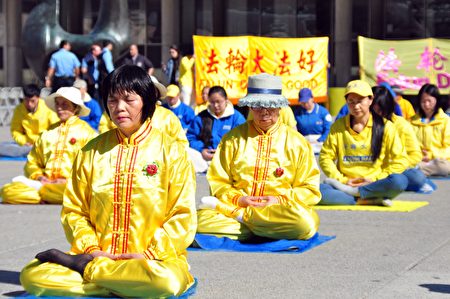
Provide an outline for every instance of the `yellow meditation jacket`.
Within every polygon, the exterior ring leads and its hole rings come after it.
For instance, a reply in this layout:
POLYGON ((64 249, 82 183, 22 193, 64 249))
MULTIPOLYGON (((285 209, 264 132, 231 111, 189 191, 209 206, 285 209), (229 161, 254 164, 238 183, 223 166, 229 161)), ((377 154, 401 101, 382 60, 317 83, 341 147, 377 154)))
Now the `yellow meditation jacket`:
POLYGON ((294 129, 285 125, 279 119, 277 123, 265 133, 254 126, 253 121, 249 121, 237 127, 224 136, 216 151, 208 172, 207 177, 213 195, 223 201, 237 206, 237 202, 240 197, 249 195, 256 196, 265 196, 269 195, 276 196, 283 202, 289 205, 295 205, 300 202, 307 205, 315 205, 320 201, 321 197, 319 186, 320 173, 310 145, 303 136, 294 129))
MULTIPOLYGON (((173 112, 158 105, 156 105, 156 109, 152 118, 152 126, 160 130, 180 142, 186 147, 190 146, 186 136, 186 135, 177 116, 173 112)), ((116 127, 108 115, 104 112, 100 121, 99 128, 99 133, 103 133, 112 129, 116 127)))
POLYGON ((192 164, 183 145, 152 126, 149 119, 130 138, 126 138, 118 129, 111 130, 90 141, 79 153, 74 163, 72 176, 65 189, 63 207, 61 218, 67 239, 72 246, 71 251, 75 253, 89 253, 99 249, 113 254, 128 253, 143 253, 147 259, 166 260, 185 255, 186 248, 192 243, 197 227, 195 200, 196 181, 192 164))
POLYGON ((45 175, 50 179, 65 178, 69 178, 73 162, 79 150, 90 140, 98 134, 90 127, 88 123, 82 120, 77 116, 72 116, 64 123, 60 122, 51 126, 48 131, 43 132, 36 142, 28 156, 25 168, 25 175, 31 179, 35 180, 40 176, 45 175))
POLYGON ((400 98, 397 103, 398 103, 402 112, 402 116, 408 121, 410 121, 413 116, 415 115, 415 111, 411 103, 407 100, 402 97, 400 97, 400 98))
POLYGON ((406 157, 408 161, 408 168, 414 168, 418 163, 422 161, 422 153, 420 148, 420 144, 417 139, 416 135, 410 122, 404 118, 400 116, 393 114, 392 117, 392 121, 406 151, 406 157))
POLYGON ((438 113, 434 117, 429 123, 423 123, 421 117, 417 114, 412 118, 411 122, 422 149, 427 150, 430 159, 441 158, 450 161, 450 125, 449 116, 444 113, 442 109, 439 109, 438 113))
POLYGON ((34 144, 34 143, 42 132, 47 130, 51 125, 57 123, 59 119, 55 112, 48 108, 43 100, 39 99, 38 105, 36 110, 34 113, 28 112, 24 104, 20 104, 15 108, 12 120, 11 121, 10 129, 12 137, 16 143, 22 146, 27 143, 34 144))
POLYGON ((327 139, 324 144, 320 153, 319 163, 326 176, 330 178, 336 179, 343 183, 347 183, 348 179, 353 178, 367 178, 375 181, 385 178, 389 175, 395 173, 401 173, 407 168, 408 164, 404 147, 400 139, 392 122, 385 120, 384 132, 382 142, 381 151, 378 159, 372 163, 371 141, 372 133, 373 120, 371 115, 365 128, 359 133, 355 132, 350 126, 350 114, 337 120, 332 126, 327 139))

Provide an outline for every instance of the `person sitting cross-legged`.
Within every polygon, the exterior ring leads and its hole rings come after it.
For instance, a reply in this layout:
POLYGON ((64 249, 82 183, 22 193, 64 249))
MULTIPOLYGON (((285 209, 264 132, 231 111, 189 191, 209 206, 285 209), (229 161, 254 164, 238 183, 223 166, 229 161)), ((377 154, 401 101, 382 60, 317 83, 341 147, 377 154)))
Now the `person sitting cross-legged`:
POLYGON ((279 118, 280 108, 288 105, 287 99, 281 94, 282 84, 281 78, 264 73, 249 77, 247 96, 239 100, 239 106, 249 106, 255 118, 235 128, 225 135, 217 149, 207 174, 207 178, 211 188, 212 196, 202 198, 198 218, 198 232, 242 240, 248 240, 255 236, 276 239, 309 239, 315 235, 319 226, 319 217, 311 207, 320 201, 319 185, 320 173, 311 147, 304 137, 293 128, 283 124, 279 118))
POLYGON ((24 97, 21 103, 15 108, 11 122, 10 129, 14 142, 0 142, 0 156, 16 157, 25 156, 31 151, 33 145, 43 131, 45 131, 53 124, 58 122, 59 120, 55 112, 49 109, 43 100, 39 97, 40 91, 36 85, 31 84, 24 87, 23 90, 24 97))
POLYGON ((214 86, 209 89, 208 96, 208 108, 195 117, 187 132, 187 136, 190 146, 188 150, 189 155, 193 161, 196 172, 203 173, 208 169, 217 147, 224 135, 237 126, 245 122, 245 119, 241 113, 234 109, 233 105, 229 101, 225 89, 220 86, 214 86))
POLYGON ((84 106, 81 96, 80 91, 74 87, 62 87, 45 99, 47 106, 56 112, 60 121, 52 126, 38 138, 28 156, 28 160, 25 166, 25 176, 19 176, 12 179, 12 183, 6 184, 2 189, 1 195, 3 199, 3 203, 16 204, 35 204, 42 203, 61 204, 66 183, 72 169, 72 164, 79 150, 91 139, 97 135, 95 131, 84 121, 78 117, 89 115, 90 110, 84 106))
POLYGON ((80 151, 73 165, 73 170, 65 191, 61 219, 67 239, 71 247, 68 253, 53 248, 39 253, 21 272, 20 281, 27 292, 36 296, 93 297, 114 297, 163 298, 181 295, 196 282, 189 272, 186 249, 193 241, 196 229, 195 190, 195 176, 192 164, 182 144, 150 124, 158 96, 155 86, 149 76, 142 68, 132 65, 123 65, 112 72, 104 80, 102 99, 107 112, 117 127, 93 139, 80 151))
POLYGON ((428 176, 448 176, 450 173, 450 118, 443 110, 443 98, 440 94, 437 86, 432 84, 426 84, 421 87, 418 94, 419 102, 419 106, 417 110, 417 114, 412 118, 411 123, 419 141, 423 156, 422 160, 419 164, 419 167, 424 174, 428 176))
POLYGON ((324 143, 320 153, 319 162, 323 172, 327 177, 320 186, 322 196, 321 205, 345 205, 364 204, 389 206, 393 204, 391 200, 407 188, 408 180, 402 173, 406 170, 408 163, 405 150, 394 125, 374 112, 372 104, 373 100, 373 93, 371 88, 365 81, 355 80, 348 83, 345 94, 350 113, 333 124, 327 139, 324 143))

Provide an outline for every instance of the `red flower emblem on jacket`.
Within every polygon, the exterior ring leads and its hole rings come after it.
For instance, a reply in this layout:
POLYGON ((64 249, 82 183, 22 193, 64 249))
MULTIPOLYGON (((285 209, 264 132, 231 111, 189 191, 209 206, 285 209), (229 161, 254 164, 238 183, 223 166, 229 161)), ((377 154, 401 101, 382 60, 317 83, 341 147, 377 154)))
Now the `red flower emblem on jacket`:
POLYGON ((284 169, 280 167, 279 167, 277 168, 276 168, 275 172, 275 176, 277 177, 281 177, 284 173, 284 169))
POLYGON ((71 145, 72 143, 72 145, 76 143, 76 138, 72 137, 69 141, 71 145))
POLYGON ((152 176, 156 175, 158 172, 159 171, 158 166, 156 162, 152 162, 154 163, 149 164, 145 166, 144 165, 143 171, 142 169, 144 175, 152 177, 150 176, 152 176))

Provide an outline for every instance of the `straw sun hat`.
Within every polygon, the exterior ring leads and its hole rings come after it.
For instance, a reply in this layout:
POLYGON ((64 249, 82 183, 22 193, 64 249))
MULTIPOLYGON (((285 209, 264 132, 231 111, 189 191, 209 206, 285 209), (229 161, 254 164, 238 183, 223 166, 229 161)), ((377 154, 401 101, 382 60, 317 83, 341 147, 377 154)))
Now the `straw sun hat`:
POLYGON ((77 105, 81 108, 78 116, 86 116, 90 114, 90 109, 84 105, 79 89, 78 89, 74 87, 60 87, 56 92, 51 94, 47 97, 45 98, 45 102, 47 106, 51 109, 56 112, 55 104, 55 100, 57 97, 61 97, 66 99, 77 105))

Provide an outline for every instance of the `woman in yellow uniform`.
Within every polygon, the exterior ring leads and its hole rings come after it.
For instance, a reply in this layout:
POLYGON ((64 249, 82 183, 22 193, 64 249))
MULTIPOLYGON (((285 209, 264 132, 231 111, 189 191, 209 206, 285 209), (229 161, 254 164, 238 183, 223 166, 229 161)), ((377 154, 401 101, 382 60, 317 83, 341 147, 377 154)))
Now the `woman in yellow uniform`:
POLYGON ((279 118, 280 108, 288 105, 287 99, 281 95, 282 84, 280 77, 264 74, 249 76, 247 96, 239 100, 239 106, 249 106, 255 118, 237 127, 225 135, 217 149, 207 175, 213 197, 202 197, 198 218, 198 232, 228 237, 241 240, 249 239, 254 235, 276 239, 309 239, 318 231, 319 217, 311 207, 320 201, 319 182, 320 174, 310 145, 295 129, 282 123, 279 118))
POLYGON ((79 89, 72 87, 62 87, 45 99, 47 106, 58 114, 60 121, 53 125, 38 138, 28 156, 28 160, 25 166, 25 176, 19 176, 12 179, 12 183, 5 185, 2 190, 3 203, 18 204, 33 204, 42 203, 61 204, 63 199, 63 194, 66 184, 66 180, 70 175, 72 165, 78 151, 90 140, 98 134, 84 121, 78 117, 89 115, 90 110, 83 103, 79 89))
POLYGON ((154 85, 145 71, 138 66, 124 65, 111 72, 104 80, 102 98, 106 109, 117 127, 95 138, 80 151, 74 163, 73 171, 65 192, 61 217, 64 230, 71 247, 69 254, 53 249, 42 252, 22 270, 20 280, 26 291, 37 296, 113 296, 151 298, 169 297, 182 294, 194 283, 186 257, 186 249, 193 241, 196 229, 195 192, 195 176, 193 168, 183 145, 150 124, 157 98, 154 85))
POLYGON ((420 103, 416 114, 411 121, 417 137, 421 145, 423 156, 422 160, 419 164, 419 168, 428 176, 436 175, 447 176, 450 172, 450 120, 448 115, 446 115, 442 109, 443 104, 443 100, 439 93, 439 89, 434 84, 426 84, 421 87, 418 96, 420 103))
MULTIPOLYGON (((169 110, 164 108, 157 104, 152 119, 152 126, 158 128, 163 132, 174 138, 183 144, 188 147, 189 143, 185 133, 177 116, 169 110)), ((111 119, 106 110, 102 115, 99 126, 99 134, 103 133, 115 128, 116 126, 111 119)), ((154 76, 150 76, 156 88, 157 94, 158 99, 162 99, 166 97, 166 90, 165 86, 160 83, 154 76)))
POLYGON ((419 143, 410 122, 403 117, 394 114, 395 101, 388 89, 383 86, 376 86, 372 88, 374 96, 373 103, 372 102, 373 109, 377 114, 389 120, 393 123, 405 149, 409 168, 402 173, 408 178, 408 185, 405 191, 419 191, 426 181, 426 176, 417 166, 422 159, 422 154, 419 143))
POLYGON ((408 184, 408 180, 402 173, 408 166, 405 150, 393 124, 375 113, 371 105, 373 101, 373 93, 370 86, 366 82, 359 80, 355 80, 348 83, 345 94, 350 113, 333 124, 327 139, 323 145, 320 155, 319 162, 324 173, 327 177, 320 186, 322 197, 320 204, 327 205, 340 205, 367 204, 390 206, 392 204, 391 199, 405 190, 408 184))

